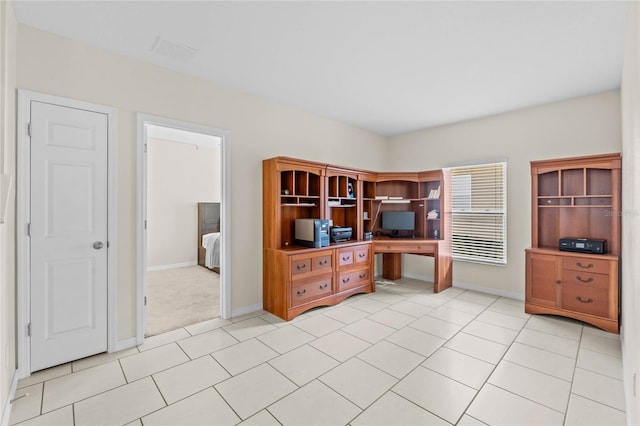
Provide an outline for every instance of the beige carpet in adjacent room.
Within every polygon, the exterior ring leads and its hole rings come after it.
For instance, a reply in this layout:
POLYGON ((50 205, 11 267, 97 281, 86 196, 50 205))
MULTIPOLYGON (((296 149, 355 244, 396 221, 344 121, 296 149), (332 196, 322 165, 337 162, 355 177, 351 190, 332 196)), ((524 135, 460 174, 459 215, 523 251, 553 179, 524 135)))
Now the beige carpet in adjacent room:
POLYGON ((219 317, 220 307, 220 279, 219 275, 201 266, 186 267, 156 271, 147 272, 147 327, 146 336, 150 336, 176 329, 199 322, 219 317))

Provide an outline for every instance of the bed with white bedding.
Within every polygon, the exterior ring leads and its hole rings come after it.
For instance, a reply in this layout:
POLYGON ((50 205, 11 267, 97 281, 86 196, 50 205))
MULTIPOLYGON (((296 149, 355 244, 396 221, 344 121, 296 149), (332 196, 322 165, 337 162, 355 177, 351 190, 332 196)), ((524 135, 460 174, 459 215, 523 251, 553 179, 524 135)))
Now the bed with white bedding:
POLYGON ((205 250, 205 266, 210 269, 216 268, 220 268, 220 232, 214 233, 209 233, 202 236, 202 246, 205 250))
POLYGON ((220 203, 214 202, 197 202, 198 212, 198 239, 197 243, 198 257, 198 264, 219 273, 220 271, 220 203))

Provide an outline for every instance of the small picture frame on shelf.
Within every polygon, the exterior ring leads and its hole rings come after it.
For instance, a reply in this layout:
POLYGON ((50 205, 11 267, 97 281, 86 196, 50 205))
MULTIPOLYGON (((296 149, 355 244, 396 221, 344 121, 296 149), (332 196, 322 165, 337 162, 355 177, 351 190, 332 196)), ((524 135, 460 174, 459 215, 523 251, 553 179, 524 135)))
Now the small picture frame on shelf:
POLYGON ((353 183, 349 182, 347 185, 347 194, 348 198, 355 198, 353 183))

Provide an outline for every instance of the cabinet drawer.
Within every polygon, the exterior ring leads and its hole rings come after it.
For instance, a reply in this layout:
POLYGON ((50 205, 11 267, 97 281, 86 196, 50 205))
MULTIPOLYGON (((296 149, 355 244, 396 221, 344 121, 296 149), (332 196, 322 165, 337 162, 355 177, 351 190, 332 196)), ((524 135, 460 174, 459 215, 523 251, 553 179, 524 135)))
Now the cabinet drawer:
POLYGON ((326 270, 330 270, 332 267, 332 255, 330 254, 326 254, 328 255, 317 256, 313 258, 312 267, 314 271, 326 269, 326 270))
POLYGON ((435 253, 438 245, 437 242, 430 241, 428 242, 414 242, 410 240, 405 240, 401 239, 393 240, 383 240, 375 241, 375 252, 394 253, 410 253, 431 254, 435 253))
POLYGON ((327 275, 322 277, 317 277, 292 283, 291 287, 290 302, 291 307, 297 306, 332 294, 333 290, 332 285, 332 275, 327 275))
POLYGON ((354 263, 354 253, 353 249, 349 248, 350 249, 341 249, 338 253, 338 262, 340 266, 350 265, 354 263))
POLYGON ((310 272, 312 270, 312 266, 311 257, 306 258, 298 259, 292 259, 291 264, 291 274, 296 275, 310 272))
POLYGON ((589 287, 567 284, 563 284, 562 289, 562 308, 573 311, 603 317, 609 317, 609 307, 608 290, 594 287, 589 287))
POLYGON ((298 255, 292 256, 290 260, 291 264, 290 268, 292 277, 302 278, 304 274, 315 272, 314 275, 325 272, 329 272, 332 268, 333 250, 324 250, 316 253, 309 253, 302 255, 298 255))
POLYGON ((337 284, 338 288, 338 292, 357 287, 364 285, 370 282, 370 276, 369 269, 361 269, 363 270, 352 271, 354 272, 343 273, 339 275, 337 284))
POLYGON ((562 270, 562 283, 563 285, 567 284, 590 288, 593 287, 605 289, 609 289, 609 275, 569 270, 562 270))
POLYGON ((369 261, 370 255, 370 246, 368 245, 363 247, 359 247, 354 250, 355 260, 356 263, 366 263, 369 261))
POLYGON ((573 257, 563 257, 562 269, 569 270, 593 273, 608 274, 609 272, 609 261, 602 259, 585 258, 573 257))

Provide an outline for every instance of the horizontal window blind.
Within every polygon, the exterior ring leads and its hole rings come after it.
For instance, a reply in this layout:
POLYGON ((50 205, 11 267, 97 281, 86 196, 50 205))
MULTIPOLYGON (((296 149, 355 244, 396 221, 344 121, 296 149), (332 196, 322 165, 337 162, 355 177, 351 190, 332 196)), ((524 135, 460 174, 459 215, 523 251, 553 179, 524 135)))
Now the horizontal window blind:
POLYGON ((452 252, 453 259, 506 265, 506 163, 495 163, 478 165, 450 168, 452 196, 452 252))

